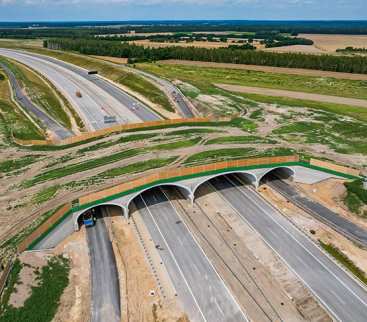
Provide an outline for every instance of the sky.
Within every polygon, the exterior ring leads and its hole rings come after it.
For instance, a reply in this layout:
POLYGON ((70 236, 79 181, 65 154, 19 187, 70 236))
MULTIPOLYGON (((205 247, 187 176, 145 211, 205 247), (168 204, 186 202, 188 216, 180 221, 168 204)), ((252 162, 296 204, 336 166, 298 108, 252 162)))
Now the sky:
POLYGON ((250 20, 254 19, 273 20, 367 20, 367 0, 144 0, 10 0, 0 0, 0 21, 50 21, 103 20, 162 20, 199 19, 237 19, 250 20))

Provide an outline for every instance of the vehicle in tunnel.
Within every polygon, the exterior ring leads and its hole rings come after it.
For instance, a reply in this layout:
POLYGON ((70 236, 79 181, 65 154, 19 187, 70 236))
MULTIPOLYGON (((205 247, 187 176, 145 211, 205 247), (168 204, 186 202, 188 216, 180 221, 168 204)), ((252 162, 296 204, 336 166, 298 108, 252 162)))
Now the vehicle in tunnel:
POLYGON ((95 225, 96 219, 95 214, 95 210, 94 208, 90 210, 89 210, 83 214, 82 219, 83 223, 87 228, 89 227, 93 227, 95 225))

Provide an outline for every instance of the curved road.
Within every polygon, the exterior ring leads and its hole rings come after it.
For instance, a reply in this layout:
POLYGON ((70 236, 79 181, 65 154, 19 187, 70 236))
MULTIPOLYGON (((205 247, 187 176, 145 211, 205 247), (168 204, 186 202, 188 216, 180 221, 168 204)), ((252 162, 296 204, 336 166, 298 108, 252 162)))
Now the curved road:
POLYGON ((54 133, 54 135, 60 139, 64 139, 73 135, 71 131, 60 124, 52 118, 41 108, 34 104, 30 99, 24 92, 22 88, 16 78, 13 72, 4 64, 0 63, 0 67, 4 70, 8 77, 11 84, 14 95, 14 98, 17 102, 25 110, 34 117, 41 122, 44 128, 49 130, 54 133))
POLYGON ((42 55, 14 50, 4 49, 0 49, 0 55, 14 59, 36 70, 50 81, 67 99, 73 106, 81 117, 88 130, 94 130, 111 126, 111 124, 104 122, 104 116, 115 116, 117 123, 121 124, 128 123, 133 123, 159 119, 159 117, 151 111, 139 101, 123 92, 121 89, 100 77, 95 75, 88 75, 86 70, 59 60, 42 55), (81 91, 82 97, 75 96, 77 91, 81 91))

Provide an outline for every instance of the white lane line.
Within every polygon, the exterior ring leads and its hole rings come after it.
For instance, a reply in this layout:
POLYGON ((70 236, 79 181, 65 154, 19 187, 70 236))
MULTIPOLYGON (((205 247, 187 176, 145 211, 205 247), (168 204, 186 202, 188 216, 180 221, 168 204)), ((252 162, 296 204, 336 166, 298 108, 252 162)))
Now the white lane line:
POLYGON ((342 321, 338 316, 324 301, 313 289, 295 270, 291 267, 283 256, 270 244, 254 226, 231 204, 223 194, 219 191, 209 182, 207 183, 212 186, 212 187, 222 199, 239 217, 257 233, 260 237, 268 246, 270 248, 277 254, 279 258, 281 258, 290 271, 292 271, 310 290, 319 301, 334 317, 337 321, 342 321))
POLYGON ((248 321, 249 321, 246 316, 246 315, 242 310, 239 304, 227 286, 222 278, 213 265, 210 260, 205 253, 201 246, 198 242, 195 236, 190 230, 176 208, 171 201, 167 195, 163 190, 164 189, 160 189, 165 196, 166 198, 169 202, 179 218, 180 218, 182 222, 190 233, 191 236, 204 256, 207 260, 209 264, 212 268, 220 280, 234 302, 238 307, 239 310, 247 322, 248 321))
MULTIPOLYGON (((243 195, 250 199, 253 203, 253 204, 258 210, 263 212, 264 213, 275 223, 288 235, 294 240, 308 253, 318 262, 332 275, 347 289, 365 306, 367 306, 363 299, 362 299, 352 290, 331 270, 321 261, 309 250, 294 236, 289 232, 279 223, 270 215, 259 206, 258 206, 257 202, 262 202, 264 201, 257 196, 256 195, 257 200, 252 196, 250 195, 254 193, 254 192, 250 190, 250 194, 246 194, 243 187, 237 187, 233 181, 230 178, 226 177, 231 183, 234 187, 236 189, 243 195)), ((279 214, 278 210, 273 209, 273 212, 274 211, 279 214)), ((338 265, 337 268, 339 268, 338 265)))
POLYGON ((139 195, 139 196, 143 202, 156 227, 163 239, 171 256, 177 267, 184 281, 187 286, 190 293, 202 317, 204 321, 208 322, 205 317, 203 312, 202 311, 196 298, 194 295, 192 290, 188 282, 185 277, 185 276, 180 267, 166 239, 154 217, 144 199, 142 195, 139 195))

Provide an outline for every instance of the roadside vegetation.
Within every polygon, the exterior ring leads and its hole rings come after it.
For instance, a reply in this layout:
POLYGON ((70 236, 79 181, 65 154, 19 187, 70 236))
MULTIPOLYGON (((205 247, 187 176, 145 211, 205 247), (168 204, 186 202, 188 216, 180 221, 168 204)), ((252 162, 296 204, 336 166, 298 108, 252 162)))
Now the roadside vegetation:
POLYGON ((11 99, 11 94, 8 81, 6 76, 2 73, 0 68, 0 75, 2 75, 2 81, 0 78, 0 116, 1 130, 3 135, 9 143, 12 139, 12 137, 25 140, 41 140, 45 138, 44 132, 37 127, 15 104, 11 99))
POLYGON ((276 148, 263 151, 259 151, 254 148, 249 147, 245 147, 240 149, 236 148, 226 148, 222 149, 205 151, 189 156, 183 163, 188 166, 205 164, 206 163, 218 162, 228 160, 234 160, 238 159, 255 157, 276 156, 291 155, 295 152, 293 150, 284 148, 276 148))
POLYGON ((350 211, 366 218, 367 218, 367 208, 366 210, 367 202, 367 190, 364 189, 362 180, 355 180, 351 182, 347 182, 343 185, 345 185, 347 191, 344 200, 345 205, 347 206, 350 211))
POLYGON ((39 160, 39 158, 43 156, 41 155, 28 155, 21 158, 5 160, 6 161, 0 161, 0 175, 1 177, 1 173, 7 173, 22 169, 30 165, 39 160))
MULTIPOLYGON (((30 296, 25 301, 23 306, 16 308, 4 302, 4 309, 0 316, 0 321, 3 322, 48 322, 52 320, 56 313, 59 303, 60 298, 64 290, 67 286, 69 282, 69 278, 70 264, 68 259, 61 255, 50 258, 46 266, 42 267, 39 272, 36 268, 34 273, 37 274, 37 285, 33 287, 30 296)), ((17 277, 15 277, 14 290, 17 284, 17 277)))
POLYGON ((14 74, 17 79, 25 90, 30 99, 38 106, 40 107, 55 120, 67 128, 71 129, 71 121, 63 106, 63 100, 59 96, 59 94, 55 92, 51 85, 49 85, 45 79, 32 70, 19 63, 15 62, 12 60, 0 57, 0 62, 5 64, 14 74))
POLYGON ((269 144, 273 144, 277 143, 276 141, 264 138, 258 136, 254 136, 248 135, 250 136, 225 136, 212 139, 209 140, 205 142, 206 145, 217 144, 246 144, 253 143, 260 144, 258 143, 269 144))
POLYGON ((358 267, 342 252, 336 247, 333 245, 329 243, 325 243, 319 240, 321 247, 328 253, 333 257, 343 266, 347 269, 356 277, 363 283, 367 285, 367 277, 364 271, 363 271, 358 267))
MULTIPOLYGON (((173 108, 164 92, 147 80, 140 76, 125 70, 121 67, 99 59, 67 52, 49 50, 38 48, 26 47, 27 50, 56 58, 84 68, 88 70, 97 70, 99 74, 119 84, 123 85, 150 100, 151 102, 160 106, 168 111, 173 111, 173 108)), ((22 45, 18 44, 13 47, 22 47, 22 45)))

